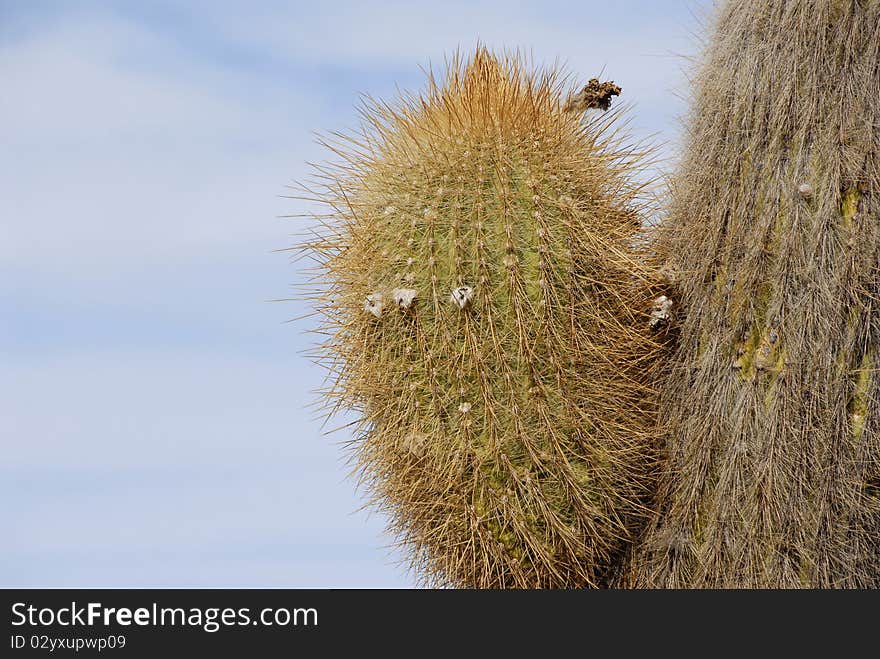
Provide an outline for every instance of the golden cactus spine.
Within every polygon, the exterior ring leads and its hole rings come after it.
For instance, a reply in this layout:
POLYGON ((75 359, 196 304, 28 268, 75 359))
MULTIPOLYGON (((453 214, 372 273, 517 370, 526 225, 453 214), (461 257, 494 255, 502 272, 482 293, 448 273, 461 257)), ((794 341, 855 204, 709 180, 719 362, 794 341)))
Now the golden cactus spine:
POLYGON ((633 561, 629 583, 657 587, 823 587, 880 585, 880 327, 880 2, 870 0, 730 0, 721 7, 696 84, 688 147, 674 181, 671 212, 658 244, 668 257, 685 311, 661 406, 668 421, 668 475, 661 488, 658 518, 633 561))
MULTIPOLYGON (((470 587, 570 587, 603 585, 613 563, 644 521, 655 474, 653 376, 665 350, 649 329, 657 279, 643 255, 640 215, 646 200, 634 177, 639 156, 615 137, 614 114, 586 117, 566 105, 558 71, 531 72, 518 56, 494 56, 481 47, 470 59, 453 58, 442 83, 430 76, 424 94, 366 108, 363 132, 330 143, 343 164, 324 167, 310 191, 330 209, 306 249, 317 261, 315 300, 327 339, 319 355, 332 375, 327 405, 356 411, 359 421, 350 454, 376 505, 389 513, 394 534, 411 550, 414 568, 426 583, 470 587)), ((599 107, 620 91, 613 85, 591 90, 599 107)))

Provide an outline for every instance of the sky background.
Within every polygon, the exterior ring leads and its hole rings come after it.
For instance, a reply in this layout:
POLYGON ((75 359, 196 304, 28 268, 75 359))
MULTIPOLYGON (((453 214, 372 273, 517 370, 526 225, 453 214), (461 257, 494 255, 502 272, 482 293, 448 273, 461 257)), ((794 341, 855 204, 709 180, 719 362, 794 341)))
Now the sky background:
POLYGON ((278 217, 303 211, 300 202, 282 198, 286 185, 308 177, 308 162, 330 158, 314 141, 314 133, 356 127, 360 93, 386 99, 423 86, 422 66, 441 67, 445 53, 482 41, 491 47, 525 48, 539 64, 561 58, 581 82, 601 72, 623 87, 634 137, 665 141, 664 155, 674 157, 690 55, 696 54, 709 0, 579 0, 575 2, 226 2, 0 0, 0 529, 0 586, 157 586, 408 587, 417 584, 399 553, 391 550, 381 515, 361 509, 364 501, 344 462, 345 433, 325 435, 311 405, 324 373, 304 355, 314 343, 309 321, 285 322, 306 312, 301 303, 268 301, 289 296, 300 274, 285 252, 304 223, 278 217))

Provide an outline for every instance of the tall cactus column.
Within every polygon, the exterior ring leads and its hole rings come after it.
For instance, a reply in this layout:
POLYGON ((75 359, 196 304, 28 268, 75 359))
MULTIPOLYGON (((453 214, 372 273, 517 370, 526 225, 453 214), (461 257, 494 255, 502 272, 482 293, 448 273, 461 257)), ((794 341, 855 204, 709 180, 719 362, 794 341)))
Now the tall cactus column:
POLYGON ((703 65, 694 81, 695 98, 686 153, 674 181, 671 214, 658 241, 685 309, 680 315, 680 343, 663 396, 670 475, 661 488, 658 517, 632 562, 631 584, 659 587, 880 587, 880 181, 880 2, 873 0, 731 0, 720 8, 703 65))
POLYGON ((365 132, 332 147, 343 157, 343 167, 324 169, 317 193, 329 209, 318 237, 306 245, 318 264, 316 300, 328 339, 320 356, 333 375, 327 402, 355 411, 359 420, 351 454, 378 506, 389 513, 393 530, 410 550, 418 573, 428 583, 476 587, 597 586, 603 584, 613 563, 644 523, 656 469, 653 375, 665 350, 650 327, 656 277, 642 257, 640 214, 644 198, 634 178, 636 155, 615 139, 611 115, 581 116, 588 107, 605 107, 620 88, 594 81, 566 105, 556 72, 529 72, 518 57, 495 57, 481 48, 470 61, 453 60, 442 84, 431 79, 426 94, 367 110, 365 132))

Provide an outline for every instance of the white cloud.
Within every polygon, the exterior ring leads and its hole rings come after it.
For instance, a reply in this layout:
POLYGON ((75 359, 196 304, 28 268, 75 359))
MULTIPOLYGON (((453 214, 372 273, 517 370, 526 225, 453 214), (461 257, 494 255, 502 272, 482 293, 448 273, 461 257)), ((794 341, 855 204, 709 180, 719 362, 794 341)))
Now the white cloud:
POLYGON ((300 368, 294 355, 270 363, 189 352, 132 353, 125 351, 11 360, 0 382, 0 498, 8 504, 0 506, 0 523, 10 538, 0 552, 0 585, 197 585, 311 586, 406 585, 409 580, 388 549, 381 515, 352 514, 362 503, 338 446, 343 434, 327 437, 307 409, 321 374, 300 368))
POLYGON ((150 53, 163 61, 174 56, 173 46, 152 33, 123 21, 106 21, 69 25, 0 47, 0 77, 5 83, 0 105, 0 142, 7 156, 0 163, 0 257, 6 265, 54 270, 88 270, 113 271, 169 259, 185 259, 195 251, 252 243, 279 249, 287 227, 275 218, 290 207, 278 198, 291 178, 304 174, 304 161, 318 152, 310 132, 319 122, 324 101, 319 93, 293 81, 283 87, 248 80, 244 75, 203 68, 182 58, 175 72, 149 65, 150 53))
POLYGON ((3 114, 0 136, 5 142, 25 146, 35 142, 68 145, 105 146, 134 133, 143 132, 160 134, 168 131, 197 130, 208 134, 236 119, 236 110, 221 102, 222 97, 203 90, 194 90, 172 79, 160 79, 146 72, 126 71, 120 60, 127 50, 162 51, 162 41, 144 30, 120 21, 101 21, 100 23, 56 27, 53 32, 36 34, 26 40, 6 43, 0 69, 7 91, 0 103, 3 114))
POLYGON ((316 398, 309 392, 321 384, 322 371, 303 368, 304 360, 295 354, 280 355, 270 362, 253 358, 219 355, 194 349, 83 351, 79 354, 5 359, 4 376, 0 381, 0 445, 5 464, 108 469, 131 467, 246 465, 271 465, 284 461, 293 469, 297 460, 321 459, 326 470, 329 457, 339 455, 333 442, 344 437, 323 437, 316 417, 307 408, 316 398))
POLYGON ((521 48, 535 56, 538 62, 549 63, 560 57, 580 77, 598 74, 603 67, 607 75, 628 84, 636 98, 656 100, 667 97, 667 85, 677 80, 677 63, 671 54, 691 51, 694 45, 686 25, 680 22, 685 2, 664 11, 646 11, 644 2, 630 2, 630 11, 617 7, 615 12, 591 2, 562 7, 537 3, 486 2, 418 3, 402 2, 344 2, 311 7, 275 5, 262 13, 257 7, 244 22, 226 12, 208 16, 211 27, 229 39, 292 61, 365 70, 407 71, 420 64, 442 65, 443 57, 458 46, 470 49, 478 40, 494 48, 521 48))

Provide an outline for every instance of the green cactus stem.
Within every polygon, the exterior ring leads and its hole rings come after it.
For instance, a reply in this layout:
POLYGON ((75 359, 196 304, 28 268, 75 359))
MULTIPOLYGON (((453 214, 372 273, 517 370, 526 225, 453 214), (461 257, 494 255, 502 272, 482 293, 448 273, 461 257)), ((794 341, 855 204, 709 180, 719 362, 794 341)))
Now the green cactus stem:
MULTIPOLYGON (((494 56, 481 47, 471 59, 453 58, 442 83, 430 76, 425 93, 365 108, 363 133, 328 143, 344 164, 324 167, 312 191, 327 209, 317 236, 304 247, 317 262, 315 305, 325 319, 321 330, 328 338, 319 355, 333 376, 326 396, 330 407, 356 411, 359 419, 350 454, 376 505, 390 515, 392 531, 410 551, 417 574, 428 584, 473 587, 574 587, 603 585, 614 562, 644 523, 656 473, 654 376, 666 353, 658 325, 667 323, 670 305, 651 316, 659 278, 647 263, 640 218, 649 199, 635 177, 641 156, 619 141, 614 116, 565 102, 559 71, 530 71, 519 56, 494 56)), ((593 106, 605 106, 620 89, 612 85, 593 106)))

